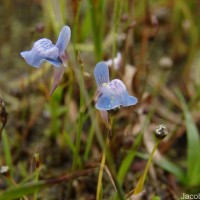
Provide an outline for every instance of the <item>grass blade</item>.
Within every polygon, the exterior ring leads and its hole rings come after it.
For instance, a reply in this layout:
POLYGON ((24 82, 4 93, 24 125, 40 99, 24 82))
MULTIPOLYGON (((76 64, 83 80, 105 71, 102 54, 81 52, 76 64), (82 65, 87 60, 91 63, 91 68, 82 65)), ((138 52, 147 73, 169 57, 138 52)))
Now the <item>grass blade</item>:
POLYGON ((122 185, 124 180, 125 176, 127 173, 135 157, 137 151, 136 151, 142 140, 143 134, 139 134, 137 137, 132 149, 127 155, 122 162, 122 165, 121 163, 120 168, 118 172, 117 178, 119 182, 120 185, 122 185))
POLYGON ((95 52, 96 56, 96 59, 99 60, 101 59, 102 55, 101 33, 102 30, 101 23, 99 27, 99 24, 98 18, 97 14, 98 14, 96 6, 94 1, 92 0, 88 0, 88 2, 90 10, 89 9, 90 15, 91 25, 93 37, 94 43, 95 52))
POLYGON ((91 149, 92 143, 94 136, 94 124, 91 124, 91 126, 88 137, 85 149, 84 156, 84 161, 87 161, 89 154, 89 153, 91 149))
POLYGON ((10 144, 9 139, 5 130, 3 130, 2 135, 3 144, 4 148, 5 160, 6 160, 6 164, 9 168, 12 176, 13 170, 12 158, 10 144))
MULTIPOLYGON (((172 162, 164 158, 160 158, 162 159, 156 160, 154 161, 156 165, 157 165, 165 170, 170 173, 176 176, 183 184, 187 182, 184 171, 178 166, 172 162)), ((137 152, 136 155, 137 157, 147 160, 148 158, 148 156, 143 154, 139 152, 137 152)))
POLYGON ((44 181, 39 181, 41 182, 27 184, 14 187, 10 188, 6 191, 0 195, 0 200, 9 200, 19 198, 25 196, 23 195, 27 195, 35 192, 38 191, 38 190, 43 188, 46 184, 44 181))
POLYGON ((183 113, 186 125, 187 137, 187 184, 191 186, 200 184, 200 159, 199 155, 200 151, 200 139, 198 130, 193 120, 187 105, 181 93, 178 90, 177 94, 180 100, 183 111, 183 113))
POLYGON ((11 187, 5 191, 1 193, 0 194, 0 200, 7 200, 16 199, 24 196, 29 194, 33 194, 33 193, 42 189, 46 187, 50 187, 50 186, 64 182, 67 182, 73 179, 93 173, 95 170, 96 172, 96 167, 92 167, 94 168, 90 168, 74 172, 75 173, 71 172, 70 174, 60 177, 50 179, 46 180, 42 180, 37 182, 33 182, 21 185, 16 185, 18 186, 11 187))

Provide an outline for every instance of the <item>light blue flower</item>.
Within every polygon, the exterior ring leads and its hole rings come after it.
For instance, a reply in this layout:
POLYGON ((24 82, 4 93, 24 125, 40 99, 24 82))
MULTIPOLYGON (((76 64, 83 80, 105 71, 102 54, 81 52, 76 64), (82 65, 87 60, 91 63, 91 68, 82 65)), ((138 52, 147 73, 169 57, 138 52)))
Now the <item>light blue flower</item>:
POLYGON ((94 73, 94 74, 98 89, 97 88, 98 93, 98 97, 95 106, 98 110, 103 111, 109 110, 117 108, 121 106, 125 107, 134 105, 138 102, 137 98, 134 97, 129 95, 125 85, 124 84, 121 80, 117 79, 110 81, 109 76, 109 70, 107 64, 104 62, 100 62, 95 66, 94 73))
POLYGON ((68 26, 64 26, 61 31, 58 38, 57 43, 54 45, 51 40, 45 38, 41 39, 40 39, 33 44, 33 48, 29 51, 27 51, 21 52, 21 56, 25 59, 28 64, 34 67, 38 68, 44 61, 48 61, 49 62, 57 68, 60 67, 62 63, 64 66, 67 59, 67 55, 65 50, 69 42, 71 35, 71 31, 69 27, 68 26))

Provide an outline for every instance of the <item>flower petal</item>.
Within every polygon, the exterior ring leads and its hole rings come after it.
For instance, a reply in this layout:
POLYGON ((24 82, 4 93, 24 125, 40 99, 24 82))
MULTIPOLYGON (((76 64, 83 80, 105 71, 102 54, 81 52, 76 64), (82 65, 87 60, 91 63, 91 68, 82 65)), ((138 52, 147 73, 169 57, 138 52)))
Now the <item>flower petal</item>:
POLYGON ((109 81, 109 70, 107 64, 104 62, 100 62, 95 66, 94 73, 95 79, 98 87, 102 86, 104 82, 105 83, 108 83, 109 81))
POLYGON ((44 63, 44 61, 43 57, 42 57, 36 53, 37 52, 30 50, 32 51, 27 51, 19 53, 21 54, 21 55, 25 60, 28 64, 34 67, 37 67, 38 68, 43 61, 44 63))
POLYGON ((64 26, 61 31, 58 38, 56 45, 56 46, 59 50, 59 55, 64 53, 67 46, 69 42, 71 35, 71 31, 69 27, 68 26, 64 26))
POLYGON ((100 93, 104 95, 105 96, 109 96, 113 101, 118 102, 118 106, 120 106, 120 105, 125 107, 129 106, 134 105, 137 103, 137 99, 135 97, 129 96, 128 92, 126 88, 126 87, 122 81, 118 79, 115 79, 110 82, 102 85, 103 86, 99 89, 100 93))
POLYGON ((118 103, 117 99, 113 98, 113 97, 108 95, 102 94, 98 99, 95 105, 95 107, 99 110, 109 110, 114 109, 120 106, 119 101, 118 103))
POLYGON ((31 65, 35 67, 39 67, 41 63, 45 61, 46 60, 48 61, 55 66, 58 67, 60 66, 61 62, 61 60, 59 60, 58 55, 59 54, 58 49, 55 45, 53 45, 51 41, 45 38, 44 38, 35 42, 33 46, 32 50, 23 52, 21 52, 21 54, 29 65, 31 65), (60 64, 59 63, 60 61, 60 64))
POLYGON ((33 50, 39 55, 40 55, 45 58, 48 58, 53 59, 58 58, 59 54, 58 48, 54 45, 53 45, 51 40, 44 38, 42 39, 41 39, 35 42, 32 49, 33 50))
POLYGON ((134 96, 129 96, 128 93, 128 91, 125 96, 123 103, 122 101, 122 106, 126 107, 129 106, 135 105, 138 101, 137 98, 133 97, 134 96))

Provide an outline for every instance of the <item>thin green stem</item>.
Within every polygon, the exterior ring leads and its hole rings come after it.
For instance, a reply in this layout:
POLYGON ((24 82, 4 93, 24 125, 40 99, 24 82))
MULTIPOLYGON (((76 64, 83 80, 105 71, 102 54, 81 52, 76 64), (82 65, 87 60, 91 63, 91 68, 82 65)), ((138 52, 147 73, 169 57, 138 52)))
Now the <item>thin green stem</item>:
MULTIPOLYGON (((83 122, 84 115, 82 107, 84 106, 84 93, 82 92, 84 92, 80 87, 80 111, 79 116, 78 129, 76 137, 76 141, 75 148, 76 149, 73 162, 72 168, 73 172, 76 168, 79 160, 79 154, 81 141, 81 137, 83 122)), ((80 84, 82 84, 84 82, 83 77, 83 66, 81 66, 80 73, 80 84)))
POLYGON ((92 122, 88 137, 87 142, 85 149, 84 156, 84 160, 85 162, 88 158, 89 152, 91 148, 92 143, 94 135, 94 125, 92 122))
MULTIPOLYGON (((39 179, 39 168, 36 169, 35 182, 37 183, 39 179)), ((34 194, 34 200, 37 200, 38 193, 37 189, 34 194)))
POLYGON ((10 141, 8 136, 6 130, 3 130, 2 133, 3 151, 4 150, 6 164, 9 168, 11 176, 13 175, 14 167, 13 168, 12 157, 11 150, 10 141))
MULTIPOLYGON (((7 177, 13 185, 14 186, 19 187, 19 186, 15 181, 10 174, 7 176, 7 177)), ((19 200, 24 200, 22 199, 26 200, 29 200, 27 196, 26 198, 25 194, 23 197, 19 198, 19 200)))
POLYGON ((106 153, 109 146, 110 141, 109 136, 107 136, 106 141, 105 148, 104 146, 104 151, 103 153, 101 162, 100 167, 98 178, 97 191, 96 196, 96 200, 101 200, 102 183, 103 172, 105 165, 106 157, 106 153))
MULTIPOLYGON (((83 66, 81 65, 79 77, 80 94, 80 108, 78 124, 78 128, 76 136, 75 147, 75 151, 73 156, 72 171, 73 173, 76 169, 78 164, 82 165, 81 164, 81 161, 79 156, 81 141, 82 128, 84 119, 84 113, 82 108, 84 105, 84 91, 82 87, 80 86, 84 85, 83 74, 83 66)), ((73 182, 70 182, 68 188, 69 189, 68 196, 69 197, 71 193, 72 183, 73 182)))
POLYGON ((78 129, 76 137, 76 141, 75 148, 76 149, 75 152, 73 163, 72 170, 74 171, 76 169, 78 162, 80 162, 79 158, 79 154, 81 141, 81 136, 82 130, 83 118, 84 116, 82 112, 80 112, 79 118, 78 129))
POLYGON ((80 14, 81 2, 83 0, 79 0, 78 3, 78 7, 76 15, 74 21, 74 25, 72 29, 72 33, 73 37, 72 37, 74 45, 73 44, 74 49, 74 53, 76 53, 75 50, 76 44, 78 43, 77 39, 78 33, 79 19, 80 14))
POLYGON ((134 195, 136 195, 140 193, 141 192, 142 192, 143 187, 147 174, 147 173, 149 170, 149 168, 151 164, 154 154, 161 140, 157 140, 155 145, 154 146, 154 147, 151 153, 146 166, 144 172, 140 178, 136 186, 134 191, 134 195))
POLYGON ((96 14, 98 13, 94 4, 94 1, 92 0, 88 0, 88 2, 90 10, 90 18, 92 30, 93 37, 94 43, 95 47, 94 45, 95 51, 96 59, 99 60, 101 59, 102 53, 101 36, 101 31, 100 31, 102 27, 98 27, 97 24, 99 24, 97 20, 97 16, 96 14))
POLYGON ((114 10, 114 24, 113 31, 113 35, 114 41, 113 39, 112 54, 112 58, 114 58, 116 54, 116 50, 117 38, 117 34, 119 23, 121 12, 122 6, 122 2, 121 0, 117 0, 115 1, 114 10))
MULTIPOLYGON (((39 175, 40 167, 39 169, 40 164, 39 157, 39 153, 35 153, 34 157, 36 165, 35 177, 35 181, 37 184, 39 179, 39 175)), ((38 193, 37 189, 34 194, 34 200, 37 200, 38 193)))

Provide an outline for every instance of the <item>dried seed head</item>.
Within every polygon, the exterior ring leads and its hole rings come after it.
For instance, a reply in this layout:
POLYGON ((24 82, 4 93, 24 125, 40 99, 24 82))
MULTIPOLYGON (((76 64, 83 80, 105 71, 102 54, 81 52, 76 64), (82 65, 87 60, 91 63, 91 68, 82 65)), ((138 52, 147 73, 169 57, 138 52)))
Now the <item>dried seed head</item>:
POLYGON ((164 139, 168 134, 167 127, 164 125, 160 125, 156 127, 155 132, 155 136, 159 139, 164 139))
POLYGON ((10 171, 8 166, 0 166, 0 174, 6 176, 8 176, 10 171))

